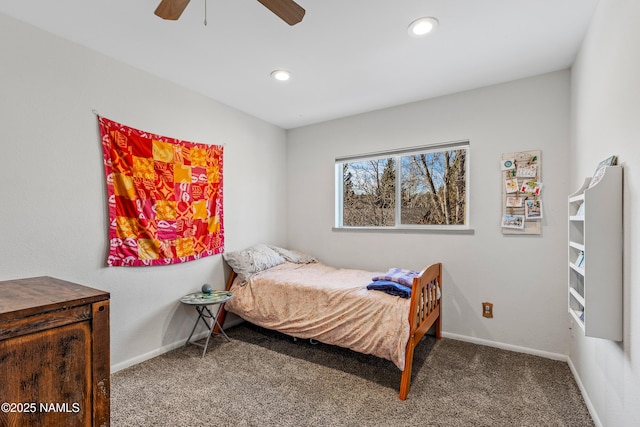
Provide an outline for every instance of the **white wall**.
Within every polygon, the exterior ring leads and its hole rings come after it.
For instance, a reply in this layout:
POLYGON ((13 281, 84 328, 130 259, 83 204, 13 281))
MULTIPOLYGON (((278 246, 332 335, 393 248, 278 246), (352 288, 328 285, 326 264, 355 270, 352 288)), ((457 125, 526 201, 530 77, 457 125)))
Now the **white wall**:
POLYGON ((154 267, 104 267, 107 248, 107 210, 100 138, 94 109, 104 116, 127 125, 162 135, 209 144, 225 144, 224 165, 224 196, 226 249, 235 250, 260 241, 286 244, 285 204, 286 135, 283 130, 160 79, 0 14, 0 146, 2 151, 0 173, 0 280, 47 275, 102 289, 111 293, 111 332, 112 364, 116 369, 154 355, 184 341, 193 323, 195 311, 181 306, 178 298, 207 282, 218 288, 224 288, 222 261, 219 255, 179 265, 154 267))
POLYGON ((640 301, 640 276, 637 269, 640 264, 640 225, 639 221, 640 169, 640 91, 640 3, 636 0, 600 0, 598 7, 578 57, 572 69, 572 140, 570 164, 572 189, 577 189, 584 178, 592 175, 598 162, 610 155, 618 155, 620 164, 624 166, 623 216, 624 221, 623 290, 623 315, 624 341, 619 343, 593 338, 585 338, 577 329, 570 341, 570 360, 584 389, 592 414, 599 425, 615 427, 640 426, 640 301))
POLYGON ((568 192, 568 162, 570 99, 570 75, 567 70, 554 73, 287 131, 289 193, 288 226, 289 246, 315 254, 323 261, 334 265, 379 270, 395 267, 419 269, 434 261, 442 261, 444 270, 443 331, 450 336, 541 353, 562 358, 566 351, 567 329, 566 314, 566 196, 568 192), (331 231, 334 224, 334 159, 339 156, 466 139, 471 143, 470 220, 475 234, 401 234, 331 231), (502 153, 542 149, 543 200, 545 209, 542 236, 504 236, 500 230, 502 178, 499 165, 502 153), (494 319, 481 317, 482 301, 494 302, 494 319))

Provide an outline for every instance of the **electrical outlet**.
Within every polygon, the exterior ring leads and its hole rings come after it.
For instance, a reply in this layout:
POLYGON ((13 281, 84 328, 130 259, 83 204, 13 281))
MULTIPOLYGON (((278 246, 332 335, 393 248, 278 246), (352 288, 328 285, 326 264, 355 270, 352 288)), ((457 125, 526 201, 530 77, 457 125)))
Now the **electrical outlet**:
POLYGON ((482 315, 487 318, 492 318, 493 316, 493 304, 489 302, 483 302, 482 305, 482 315))

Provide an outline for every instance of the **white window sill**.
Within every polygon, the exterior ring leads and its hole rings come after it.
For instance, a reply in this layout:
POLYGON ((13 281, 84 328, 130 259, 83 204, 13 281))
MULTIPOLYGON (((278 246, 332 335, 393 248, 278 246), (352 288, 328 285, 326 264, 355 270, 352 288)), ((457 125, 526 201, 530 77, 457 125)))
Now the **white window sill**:
POLYGON ((466 226, 438 227, 421 227, 401 226, 399 227, 333 227, 331 231, 338 232, 354 232, 377 233, 387 233, 432 234, 474 234, 475 230, 466 226))

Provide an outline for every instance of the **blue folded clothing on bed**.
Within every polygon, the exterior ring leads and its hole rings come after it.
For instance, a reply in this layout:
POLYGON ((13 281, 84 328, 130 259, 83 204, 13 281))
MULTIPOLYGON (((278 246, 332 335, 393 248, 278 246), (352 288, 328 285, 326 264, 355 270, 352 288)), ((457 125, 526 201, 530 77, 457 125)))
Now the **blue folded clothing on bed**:
POLYGON ((412 286, 414 278, 419 276, 421 272, 397 268, 390 268, 384 275, 376 276, 371 279, 374 281, 390 281, 394 282, 410 287, 412 286))
POLYGON ((384 280, 376 280, 366 286, 368 290, 372 290, 381 291, 391 295, 400 297, 405 298, 411 298, 412 288, 403 285, 394 281, 384 280))

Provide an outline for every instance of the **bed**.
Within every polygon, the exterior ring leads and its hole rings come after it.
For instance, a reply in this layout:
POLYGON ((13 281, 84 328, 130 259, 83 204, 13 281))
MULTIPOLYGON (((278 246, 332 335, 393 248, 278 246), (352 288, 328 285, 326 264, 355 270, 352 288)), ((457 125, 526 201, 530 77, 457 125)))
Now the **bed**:
POLYGON ((440 296, 442 281, 442 263, 432 264, 412 277, 409 299, 366 288, 374 277, 384 277, 384 273, 352 269, 339 269, 324 264, 308 255, 274 246, 260 244, 241 251, 224 253, 224 257, 232 271, 226 286, 234 295, 233 299, 226 303, 221 314, 221 324, 228 311, 253 324, 298 338, 316 340, 322 343, 344 347, 361 353, 370 354, 392 361, 402 372, 399 393, 400 400, 405 400, 409 392, 414 349, 421 339, 433 326, 438 340, 441 335, 441 313, 440 296))

